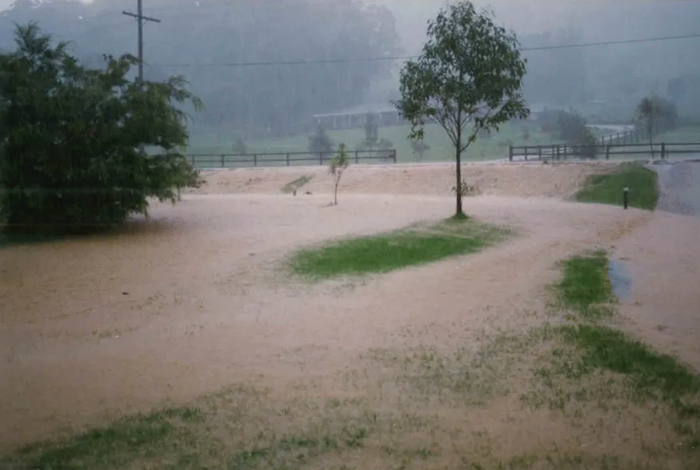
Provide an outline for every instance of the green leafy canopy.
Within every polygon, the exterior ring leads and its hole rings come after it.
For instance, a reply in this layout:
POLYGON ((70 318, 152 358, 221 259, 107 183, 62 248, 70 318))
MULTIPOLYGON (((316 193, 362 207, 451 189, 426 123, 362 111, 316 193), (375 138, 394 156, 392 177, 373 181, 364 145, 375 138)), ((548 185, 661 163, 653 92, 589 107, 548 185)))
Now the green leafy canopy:
POLYGON ((102 70, 88 69, 67 51, 67 44, 62 42, 54 46, 49 36, 43 35, 36 24, 16 28, 16 51, 0 53, 0 220, 6 231, 89 231, 122 223, 130 214, 147 212, 149 198, 175 201, 180 188, 199 184, 199 178, 182 153, 188 141, 185 113, 175 105, 190 102, 200 110, 202 103, 185 89, 186 83, 182 77, 172 77, 162 82, 136 82, 126 77, 138 60, 129 54, 118 58, 105 55, 106 67, 102 70), (150 155, 138 149, 142 146, 153 150, 150 155))
POLYGON ((419 58, 406 64, 401 73, 400 80, 401 99, 395 105, 399 111, 412 125, 411 139, 422 139, 426 120, 435 121, 446 131, 458 152, 464 151, 476 138, 478 130, 484 128, 497 128, 501 124, 515 118, 526 118, 529 114, 521 92, 523 78, 526 72, 526 62, 521 56, 516 35, 495 24, 489 12, 478 13, 471 2, 463 1, 443 8, 435 20, 429 24, 428 39, 419 58), (462 138, 463 133, 470 124, 473 130, 466 139, 462 138))

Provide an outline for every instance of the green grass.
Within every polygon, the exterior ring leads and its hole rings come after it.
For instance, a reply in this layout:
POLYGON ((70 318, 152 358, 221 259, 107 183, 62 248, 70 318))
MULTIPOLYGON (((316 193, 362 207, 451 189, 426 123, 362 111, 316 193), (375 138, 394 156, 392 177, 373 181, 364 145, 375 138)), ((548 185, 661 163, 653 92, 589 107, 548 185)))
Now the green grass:
POLYGON ((608 276, 608 261, 606 253, 602 251, 598 251, 579 256, 575 256, 565 261, 563 265, 563 279, 555 286, 559 295, 559 299, 565 308, 575 311, 584 319, 595 320, 609 313, 609 309, 600 304, 609 303, 613 298, 612 288, 608 276))
MULTIPOLYGON (((624 333, 603 325, 591 324, 560 325, 557 329, 564 337, 567 344, 577 346, 582 354, 577 369, 579 374, 599 370, 603 370, 631 377, 635 392, 645 396, 658 396, 669 401, 684 413, 696 414, 700 418, 700 407, 681 405, 681 398, 700 394, 700 378, 674 357, 656 352, 647 346, 624 333)), ((603 316, 598 314, 601 304, 609 302, 613 299, 612 287, 608 277, 608 260, 605 252, 598 251, 580 256, 571 257, 563 263, 563 279, 555 286, 563 306, 578 312, 583 320, 600 320, 603 316)))
POLYGON ((574 196, 578 202, 605 204, 623 207, 623 191, 625 187, 629 188, 629 206, 647 210, 654 210, 658 201, 659 195, 657 176, 655 172, 635 163, 623 163, 610 173, 590 176, 581 190, 574 196))
POLYGON ((39 470, 67 470, 95 468, 115 468, 124 467, 136 460, 146 457, 150 450, 157 448, 176 434, 182 435, 187 432, 188 425, 203 420, 201 410, 183 407, 162 410, 143 415, 137 415, 119 420, 106 427, 89 431, 62 443, 44 443, 32 445, 21 450, 17 459, 27 463, 27 468, 39 470))
POLYGON ((410 266, 420 265, 440 260, 452 256, 474 253, 503 239, 509 233, 505 229, 477 222, 472 220, 448 219, 449 220, 427 227, 414 227, 377 235, 338 241, 323 246, 301 250, 295 254, 291 260, 291 267, 294 273, 312 278, 329 278, 346 275, 358 275, 370 273, 384 273, 410 266))
MULTIPOLYGON (((700 390, 700 378, 672 356, 658 353, 642 343, 629 337, 624 333, 605 326, 593 325, 579 325, 575 326, 562 326, 561 329, 567 341, 578 346, 582 352, 582 362, 587 368, 604 370, 629 376, 632 380, 636 391, 652 397, 657 393, 663 398, 679 405, 681 397, 697 394, 700 390)), ((700 408, 694 407, 696 413, 700 416, 700 408)), ((683 411, 688 412, 692 409, 685 407, 683 411)))
MULTIPOLYGON (((549 134, 539 132, 533 123, 510 123, 503 126, 497 134, 495 130, 489 138, 481 138, 471 145, 464 155, 465 160, 481 160, 507 157, 508 153, 507 141, 511 141, 513 145, 548 145, 555 143, 549 134), (530 137, 527 141, 523 140, 521 129, 525 127, 529 129, 530 137)), ((247 141, 248 153, 308 152, 308 135, 299 135, 285 138, 247 141)), ((454 157, 454 147, 443 129, 436 125, 426 125, 424 141, 430 146, 430 150, 424 154, 423 161, 452 161, 454 157)), ((232 148, 236 136, 220 133, 192 135, 188 154, 210 154, 233 153, 232 148)), ((410 131, 410 125, 379 127, 379 137, 387 139, 393 143, 399 162, 412 162, 417 161, 408 138, 410 131)), ((329 130, 328 134, 336 144, 344 142, 352 154, 358 144, 364 140, 364 131, 360 128, 340 130, 329 130)))
MULTIPOLYGON (((10 459, 0 459, 0 468, 25 468, 35 470, 79 470, 137 468, 154 468, 174 470, 216 468, 236 469, 301 468, 328 453, 350 452, 363 447, 372 430, 375 420, 345 416, 326 416, 316 421, 280 433, 264 428, 267 416, 264 402, 258 399, 266 392, 250 390, 260 395, 256 400, 236 390, 213 395, 201 408, 180 407, 124 418, 107 426, 89 431, 61 442, 45 442, 22 449, 10 459), (246 427, 256 427, 256 420, 265 423, 258 433, 244 434, 246 427)), ((275 409, 275 418, 285 415, 290 422, 300 419, 293 410, 275 409)))

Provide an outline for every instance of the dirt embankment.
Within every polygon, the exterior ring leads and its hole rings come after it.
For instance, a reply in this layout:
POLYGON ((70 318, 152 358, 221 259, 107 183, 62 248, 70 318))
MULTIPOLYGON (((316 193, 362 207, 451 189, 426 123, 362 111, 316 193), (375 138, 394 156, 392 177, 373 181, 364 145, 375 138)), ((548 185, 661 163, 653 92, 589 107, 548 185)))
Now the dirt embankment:
MULTIPOLYGON (((539 163, 509 164, 464 164, 463 178, 467 183, 478 188, 478 194, 496 196, 569 198, 579 189, 589 175, 607 171, 611 164, 600 162, 596 163, 543 164, 539 163)), ((407 194, 441 196, 449 196, 455 184, 454 165, 448 164, 375 166, 369 165, 354 165, 348 169, 341 182, 341 191, 345 193, 366 194, 407 194)), ((305 176, 312 178, 298 192, 327 193, 332 192, 332 180, 325 167, 275 168, 259 168, 202 172, 208 184, 193 193, 202 194, 279 193, 285 185, 305 176)))

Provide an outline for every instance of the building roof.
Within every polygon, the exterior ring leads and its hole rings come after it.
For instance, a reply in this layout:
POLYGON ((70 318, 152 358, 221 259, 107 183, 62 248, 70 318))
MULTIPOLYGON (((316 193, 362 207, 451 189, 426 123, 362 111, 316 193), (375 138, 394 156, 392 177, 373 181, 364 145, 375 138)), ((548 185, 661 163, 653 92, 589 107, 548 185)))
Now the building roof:
POLYGON ((389 103, 379 103, 377 104, 365 104, 356 106, 335 112, 318 114, 313 115, 314 118, 335 117, 356 115, 360 115, 384 113, 394 113, 398 111, 394 106, 389 103))

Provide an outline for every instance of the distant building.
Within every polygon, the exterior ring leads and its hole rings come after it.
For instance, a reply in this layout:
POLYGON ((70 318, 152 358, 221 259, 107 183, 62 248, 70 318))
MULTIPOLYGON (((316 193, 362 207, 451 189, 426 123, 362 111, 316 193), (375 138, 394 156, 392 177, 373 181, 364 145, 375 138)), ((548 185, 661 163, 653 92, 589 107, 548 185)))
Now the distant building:
POLYGON ((316 125, 322 125, 328 129, 344 129, 360 127, 364 125, 368 114, 375 116, 375 122, 380 126, 386 126, 399 125, 407 123, 401 116, 393 105, 388 103, 384 104, 368 104, 360 105, 335 112, 312 115, 316 125))
MULTIPOLYGON (((312 116, 315 125, 322 125, 328 129, 347 129, 360 127, 364 125, 368 114, 374 115, 376 123, 380 126, 393 126, 407 124, 410 122, 403 118, 394 106, 390 104, 365 104, 356 106, 335 112, 329 113, 316 114, 312 116)), ((536 121, 542 112, 548 110, 564 110, 567 108, 562 107, 537 103, 529 104, 530 112, 529 120, 536 121)))

